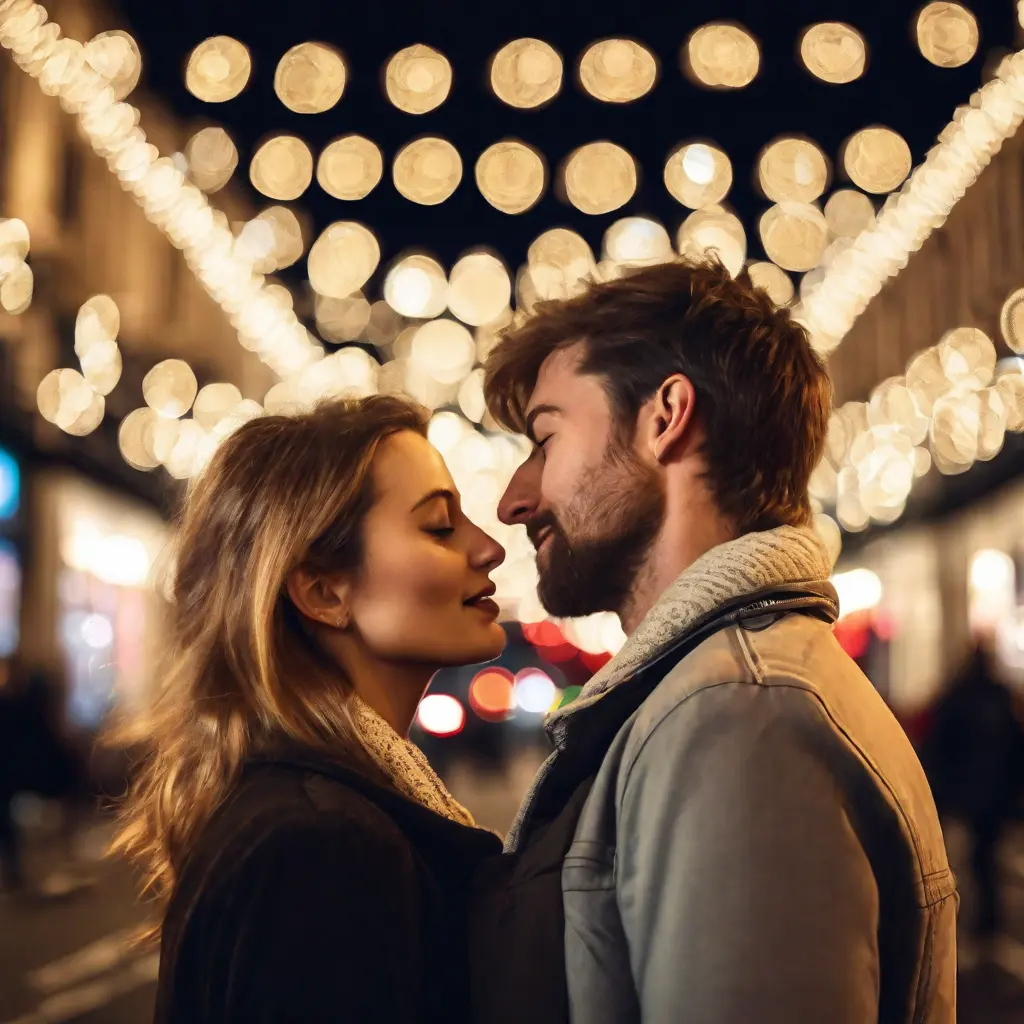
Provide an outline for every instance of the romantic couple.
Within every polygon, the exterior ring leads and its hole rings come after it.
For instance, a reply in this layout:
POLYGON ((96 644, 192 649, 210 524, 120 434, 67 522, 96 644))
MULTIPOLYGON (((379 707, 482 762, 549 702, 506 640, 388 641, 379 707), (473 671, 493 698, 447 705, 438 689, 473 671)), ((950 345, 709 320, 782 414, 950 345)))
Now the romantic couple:
POLYGON ((334 402, 293 418, 269 416, 247 423, 223 444, 185 501, 176 562, 167 660, 157 703, 135 733, 149 751, 127 803, 118 848, 140 863, 161 910, 158 1024, 498 1022, 604 1024, 951 1024, 955 1019, 955 888, 930 791, 913 749, 880 697, 832 635, 838 611, 829 556, 811 526, 807 481, 825 446, 832 387, 802 328, 751 284, 711 261, 653 266, 550 303, 507 331, 486 365, 486 400, 495 419, 534 444, 499 503, 501 521, 525 526, 537 551, 540 599, 554 617, 616 611, 629 638, 621 650, 546 727, 553 746, 505 842, 477 827, 407 737, 420 698, 437 669, 493 660, 506 642, 488 574, 503 562, 503 548, 464 516, 450 472, 426 438, 426 413, 394 396, 334 402))

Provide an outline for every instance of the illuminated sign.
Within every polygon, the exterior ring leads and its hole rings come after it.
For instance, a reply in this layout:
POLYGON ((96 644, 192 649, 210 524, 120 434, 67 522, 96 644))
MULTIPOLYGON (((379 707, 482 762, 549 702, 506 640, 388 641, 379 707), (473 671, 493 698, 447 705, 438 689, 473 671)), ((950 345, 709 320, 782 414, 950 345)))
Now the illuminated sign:
POLYGON ((18 512, 20 501, 20 473, 18 464, 8 451, 0 446, 0 522, 14 518, 18 512))

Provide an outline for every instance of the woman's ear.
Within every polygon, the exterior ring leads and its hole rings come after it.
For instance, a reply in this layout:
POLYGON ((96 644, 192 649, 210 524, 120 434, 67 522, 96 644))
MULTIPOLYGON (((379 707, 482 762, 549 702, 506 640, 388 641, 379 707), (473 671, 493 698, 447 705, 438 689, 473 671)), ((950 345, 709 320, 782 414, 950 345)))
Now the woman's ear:
POLYGON ((302 615, 316 625, 322 625, 337 629, 345 629, 350 623, 349 585, 340 578, 331 579, 308 567, 300 567, 291 572, 286 581, 286 590, 292 602, 302 615))

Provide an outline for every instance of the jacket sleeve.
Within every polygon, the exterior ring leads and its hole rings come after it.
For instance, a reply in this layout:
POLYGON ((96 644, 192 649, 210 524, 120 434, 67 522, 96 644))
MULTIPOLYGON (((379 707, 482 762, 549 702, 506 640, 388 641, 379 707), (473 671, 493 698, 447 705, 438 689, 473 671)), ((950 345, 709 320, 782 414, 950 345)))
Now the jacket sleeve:
POLYGON ((299 1020, 307 1024, 375 1021, 384 1024, 409 1024, 421 1020, 422 976, 419 895, 411 854, 399 839, 359 825, 311 817, 285 823, 259 842, 237 866, 217 902, 216 913, 207 915, 212 951, 205 972, 210 988, 208 1006, 221 1005, 224 1024, 277 1024, 299 1020))
POLYGON ((879 984, 877 947, 878 899, 873 873, 846 813, 844 796, 816 744, 822 735, 821 711, 801 689, 724 683, 698 692, 673 708, 651 731, 620 782, 616 887, 643 1024, 722 1024, 818 1022, 864 1024, 877 1021, 879 984))

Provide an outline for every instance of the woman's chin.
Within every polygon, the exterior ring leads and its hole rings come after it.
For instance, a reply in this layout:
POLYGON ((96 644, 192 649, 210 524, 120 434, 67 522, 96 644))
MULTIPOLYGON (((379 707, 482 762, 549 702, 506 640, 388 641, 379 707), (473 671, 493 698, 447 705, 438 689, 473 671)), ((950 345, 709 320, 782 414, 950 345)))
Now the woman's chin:
POLYGON ((444 654, 443 664, 450 667, 455 667, 485 663, 498 658, 503 652, 507 643, 507 634, 496 621, 478 631, 474 631, 477 635, 470 637, 466 636, 458 638, 462 641, 444 654))

